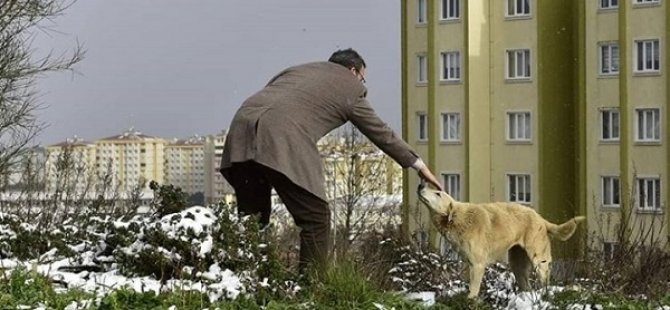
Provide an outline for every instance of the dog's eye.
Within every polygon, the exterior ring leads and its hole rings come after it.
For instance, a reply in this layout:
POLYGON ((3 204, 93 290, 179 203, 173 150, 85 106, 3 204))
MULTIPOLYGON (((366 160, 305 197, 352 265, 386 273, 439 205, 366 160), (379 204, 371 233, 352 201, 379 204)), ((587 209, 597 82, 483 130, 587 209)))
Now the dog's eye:
POLYGON ((439 198, 441 195, 441 193, 439 192, 435 192, 435 193, 439 198))

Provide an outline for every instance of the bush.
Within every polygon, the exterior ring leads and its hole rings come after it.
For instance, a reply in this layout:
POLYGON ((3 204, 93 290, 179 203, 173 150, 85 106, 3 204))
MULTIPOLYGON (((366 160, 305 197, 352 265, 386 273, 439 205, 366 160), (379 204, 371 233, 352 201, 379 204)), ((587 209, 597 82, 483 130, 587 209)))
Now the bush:
POLYGON ((180 187, 175 187, 171 184, 165 185, 159 185, 156 181, 152 181, 149 183, 149 187, 154 193, 154 198, 150 205, 155 211, 155 216, 162 217, 168 214, 172 214, 180 212, 187 208, 188 195, 182 191, 180 187))
POLYGON ((24 269, 19 268, 14 270, 7 276, 3 274, 4 277, 0 277, 0 303, 3 309, 18 309, 20 305, 37 307, 39 305, 52 309, 62 309, 73 302, 89 299, 93 295, 76 290, 69 290, 63 294, 56 293, 49 279, 34 272, 30 272, 24 269))
POLYGON ((585 243, 589 245, 586 249, 578 277, 588 279, 579 283, 600 292, 613 292, 633 296, 644 295, 651 299, 659 299, 665 296, 670 289, 670 254, 667 241, 662 232, 667 231, 663 215, 657 214, 651 214, 647 217, 643 217, 634 210, 635 201, 630 201, 628 208, 622 208, 617 212, 603 213, 596 223, 596 230, 590 232, 585 243), (609 241, 612 247, 608 253, 604 253, 603 246, 605 241, 609 241))
MULTIPOLYGON (((72 224, 73 220, 67 220, 57 229, 46 231, 21 222, 17 217, 6 215, 0 216, 0 256, 26 261, 34 259, 42 263, 53 262, 70 257, 67 267, 60 264, 59 270, 72 272, 89 271, 119 270, 124 276, 150 276, 165 284, 183 280, 201 283, 209 288, 206 292, 212 300, 222 298, 234 298, 239 294, 247 295, 252 294, 263 304, 276 297, 291 298, 298 290, 295 278, 280 261, 274 242, 275 237, 270 228, 261 232, 255 217, 239 218, 235 209, 227 204, 221 203, 207 208, 197 206, 158 218, 154 215, 135 215, 130 220, 115 219, 109 216, 102 217, 89 215, 83 222, 76 226, 72 224), (239 290, 231 290, 225 285, 218 283, 225 280, 239 281, 239 290)), ((158 195, 158 201, 165 203, 178 196, 171 187, 163 187, 158 195), (173 198, 165 199, 161 195, 173 198)))
POLYGON ((453 289, 462 285, 459 279, 459 270, 463 265, 457 260, 453 260, 447 255, 441 255, 433 251, 429 247, 415 244, 401 237, 397 229, 386 229, 384 233, 370 233, 362 238, 363 246, 362 263, 368 267, 366 274, 374 275, 378 283, 382 283, 384 289, 397 290, 407 292, 434 291, 440 293, 449 293, 453 296, 453 292, 447 292, 448 289, 453 289))

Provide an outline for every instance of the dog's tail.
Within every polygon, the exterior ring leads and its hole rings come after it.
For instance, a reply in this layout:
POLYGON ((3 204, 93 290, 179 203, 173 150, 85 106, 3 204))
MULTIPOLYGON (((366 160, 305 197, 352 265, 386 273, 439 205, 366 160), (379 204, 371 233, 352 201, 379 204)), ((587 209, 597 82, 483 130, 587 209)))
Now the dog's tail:
POLYGON ((564 223, 559 225, 551 223, 546 220, 546 227, 548 232, 550 236, 557 238, 562 241, 566 241, 573 235, 576 230, 578 223, 585 220, 585 216, 577 216, 568 221, 564 223))

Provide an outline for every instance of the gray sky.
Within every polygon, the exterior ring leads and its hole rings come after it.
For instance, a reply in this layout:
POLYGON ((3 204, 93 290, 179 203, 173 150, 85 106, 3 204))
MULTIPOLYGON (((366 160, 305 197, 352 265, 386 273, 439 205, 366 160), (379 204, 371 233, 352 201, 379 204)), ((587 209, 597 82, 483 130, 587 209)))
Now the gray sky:
POLYGON ((44 108, 38 117, 49 126, 35 142, 51 144, 75 135, 91 140, 115 134, 132 126, 146 134, 169 138, 215 133, 228 127, 233 114, 242 101, 260 88, 276 73, 287 66, 311 61, 326 60, 335 49, 352 47, 360 52, 368 64, 366 75, 369 99, 381 117, 396 129, 400 129, 400 0, 114 0, 79 0, 49 27, 57 31, 39 35, 33 46, 39 54, 53 49, 56 54, 65 52, 81 41, 87 51, 86 57, 77 67, 78 74, 64 73, 51 74, 38 81, 38 88, 44 108))

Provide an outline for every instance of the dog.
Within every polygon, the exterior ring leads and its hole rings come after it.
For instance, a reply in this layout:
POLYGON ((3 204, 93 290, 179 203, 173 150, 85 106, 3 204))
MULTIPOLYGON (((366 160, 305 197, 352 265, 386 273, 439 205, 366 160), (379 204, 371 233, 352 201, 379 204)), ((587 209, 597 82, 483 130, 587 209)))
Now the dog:
POLYGON ((544 285, 548 284, 552 259, 550 237, 565 241, 573 235, 579 222, 585 221, 585 217, 579 216, 559 225, 547 221, 533 209, 514 202, 474 203, 458 202, 445 192, 427 188, 422 181, 418 189, 419 200, 430 209, 432 222, 465 261, 469 269, 469 298, 474 298, 478 296, 485 267, 507 255, 510 267, 522 292, 530 289, 529 278, 532 269, 536 269, 539 282, 544 285))

